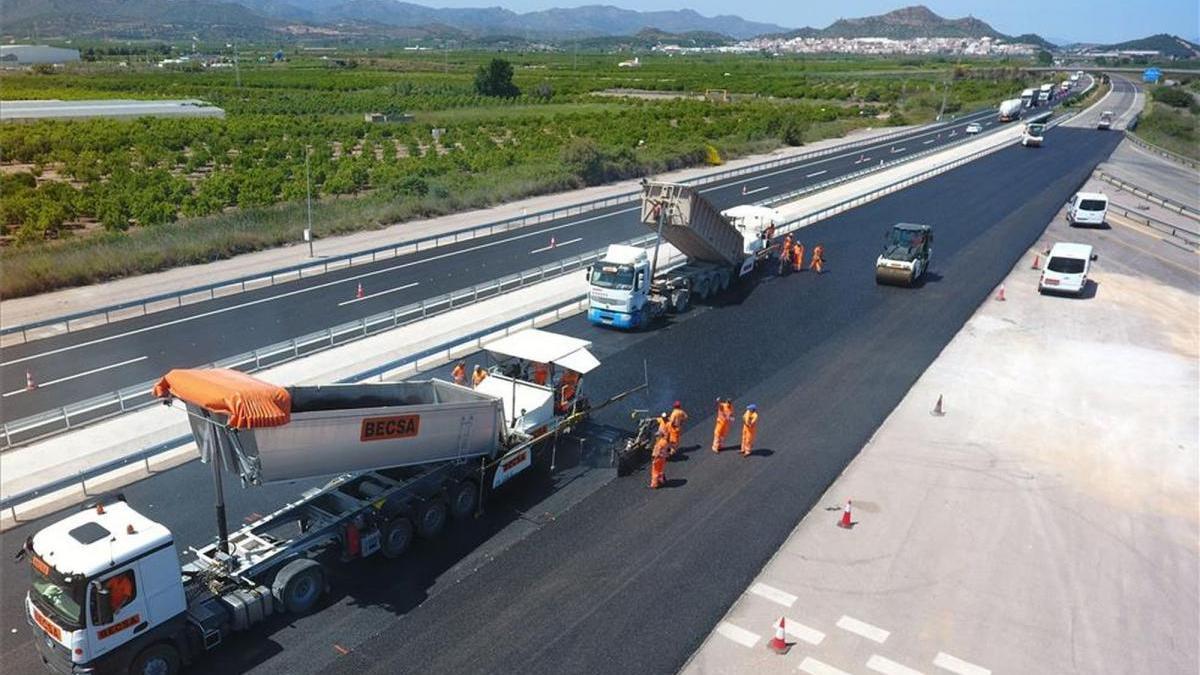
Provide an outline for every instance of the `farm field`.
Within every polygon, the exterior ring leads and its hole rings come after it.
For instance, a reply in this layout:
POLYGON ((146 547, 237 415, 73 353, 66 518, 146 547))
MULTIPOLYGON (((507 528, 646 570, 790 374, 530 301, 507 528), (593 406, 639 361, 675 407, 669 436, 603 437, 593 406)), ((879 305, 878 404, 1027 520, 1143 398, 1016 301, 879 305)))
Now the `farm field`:
POLYGON ((47 121, 0 125, 0 214, 4 228, 0 261, 5 269, 0 295, 12 297, 228 256, 298 240, 305 225, 306 155, 313 198, 314 233, 318 237, 704 163, 843 134, 858 126, 917 123, 934 117, 945 99, 947 113, 994 104, 1027 84, 1019 66, 994 62, 961 63, 911 60, 775 58, 755 55, 645 56, 637 69, 618 69, 613 54, 499 54, 480 52, 348 52, 318 57, 298 51, 275 63, 267 54, 243 50, 239 69, 163 68, 126 56, 105 57, 60 71, 0 73, 4 99, 198 98, 225 109, 226 118, 47 121), (498 55, 511 63, 515 96, 484 96, 476 88, 477 71, 498 55), (593 95, 613 89, 680 93, 678 98, 593 95), (385 114, 389 122, 366 121, 366 114, 385 114))

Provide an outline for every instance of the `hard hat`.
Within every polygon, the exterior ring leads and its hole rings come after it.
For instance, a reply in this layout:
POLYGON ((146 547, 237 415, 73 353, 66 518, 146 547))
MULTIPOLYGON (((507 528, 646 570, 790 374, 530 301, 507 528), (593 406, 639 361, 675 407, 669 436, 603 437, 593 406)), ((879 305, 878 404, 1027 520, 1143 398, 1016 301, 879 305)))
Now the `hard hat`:
POLYGON ((757 405, 752 403, 747 406, 747 409, 751 411, 756 411, 757 409, 757 405))
POLYGON ((681 403, 679 400, 675 400, 673 404, 673 408, 681 408, 681 403))
POLYGON ((661 418, 667 418, 669 417, 668 413, 664 411, 660 415, 661 418))

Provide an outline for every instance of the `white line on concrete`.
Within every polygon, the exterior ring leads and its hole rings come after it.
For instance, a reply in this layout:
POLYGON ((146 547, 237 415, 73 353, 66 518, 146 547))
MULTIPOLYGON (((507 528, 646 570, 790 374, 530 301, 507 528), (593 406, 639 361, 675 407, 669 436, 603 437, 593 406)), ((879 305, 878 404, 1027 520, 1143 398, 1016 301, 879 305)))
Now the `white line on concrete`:
POLYGON ((530 255, 551 250, 582 241, 582 237, 560 242, 556 242, 552 245, 550 245, 530 251, 530 255))
POLYGON ((923 675, 922 672, 908 667, 878 655, 872 655, 866 664, 868 668, 887 675, 923 675))
POLYGON ((748 195, 763 191, 768 190, 770 186, 762 186, 762 187, 751 189, 744 190, 742 194, 744 195, 748 195))
POLYGON ((825 633, 805 625, 790 618, 786 618, 785 625, 785 633, 797 639, 815 646, 820 644, 825 639, 825 633))
POLYGON ((927 145, 933 142, 934 142, 935 139, 931 139, 927 140, 922 143, 923 145, 927 145))
POLYGON ((890 634, 889 631, 883 629, 857 619, 843 615, 836 623, 837 627, 856 634, 873 641, 881 644, 886 641, 890 634))
POLYGON ((796 602, 797 597, 784 591, 760 582, 756 582, 749 588, 749 592, 786 607, 790 608, 796 602))
POLYGON ((905 151, 907 147, 902 147, 898 148, 894 148, 890 151, 894 154, 900 153, 905 151))
POLYGON ((827 170, 822 170, 817 172, 811 173, 806 175, 806 178, 810 178, 822 175, 828 172, 827 170))
MULTIPOLYGON (((37 384, 37 388, 41 388, 83 377, 103 371, 109 370, 145 360, 149 357, 142 356, 106 366, 96 368, 83 372, 37 384)), ((23 393, 29 391, 24 388, 12 391, 3 394, 2 397, 7 397, 23 393)))
POLYGON ((939 652, 933 662, 935 666, 942 668, 961 675, 991 675, 991 670, 963 660, 943 652, 939 652))
POLYGON ((805 657, 798 667, 798 669, 811 675, 850 675, 845 671, 841 670, 811 657, 805 657))
POLYGON ((356 298, 338 303, 338 307, 352 304, 388 294, 408 289, 419 285, 419 282, 414 282, 412 283, 366 295, 360 298, 356 298))
POLYGON ((760 639, 759 635, 730 623, 722 621, 716 628, 716 632, 729 639, 745 647, 751 648, 755 646, 760 639))

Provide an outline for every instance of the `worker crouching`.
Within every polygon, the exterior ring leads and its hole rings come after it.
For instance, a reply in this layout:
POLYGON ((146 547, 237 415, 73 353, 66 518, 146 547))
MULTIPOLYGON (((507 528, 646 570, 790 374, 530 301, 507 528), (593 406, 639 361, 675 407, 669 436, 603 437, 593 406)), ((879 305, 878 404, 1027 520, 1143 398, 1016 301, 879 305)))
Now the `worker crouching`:
POLYGON ((752 452, 754 443, 756 437, 759 418, 756 404, 749 404, 743 416, 743 422, 740 453, 744 457, 750 456, 752 452))

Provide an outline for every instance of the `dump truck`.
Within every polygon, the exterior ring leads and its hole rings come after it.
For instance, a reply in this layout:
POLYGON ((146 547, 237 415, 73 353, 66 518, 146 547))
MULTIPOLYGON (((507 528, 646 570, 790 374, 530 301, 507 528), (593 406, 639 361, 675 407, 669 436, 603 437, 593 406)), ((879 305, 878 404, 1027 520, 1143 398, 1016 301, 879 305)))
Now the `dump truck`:
POLYGON ((1037 103, 1037 95, 1034 89, 1030 88, 1022 90, 1021 99, 1024 108, 1036 107, 1037 103))
POLYGON ((719 212, 693 186, 664 182, 643 182, 641 221, 658 234, 652 250, 620 244, 610 245, 604 256, 589 268, 589 322, 628 330, 644 326, 665 314, 685 312, 693 300, 704 300, 726 290, 737 280, 753 272, 758 264, 771 255, 771 236, 780 220, 778 211, 763 206, 747 205, 719 212), (665 241, 687 258, 682 265, 663 268, 659 266, 660 247, 665 241))
POLYGON ((1039 89, 1038 94, 1038 100, 1039 104, 1046 103, 1048 104, 1051 100, 1053 95, 1053 85, 1049 83, 1043 83, 1039 89))
POLYGON ((1009 99, 1001 102, 999 108, 999 114, 998 118, 1000 122, 1008 122, 1019 118, 1023 107, 1022 99, 1009 99))
POLYGON ((885 233, 885 243, 882 251, 877 258, 875 276, 877 284, 914 286, 928 270, 931 258, 933 238, 932 228, 927 225, 904 223, 897 223, 885 233))
POLYGON ((186 413, 202 460, 212 466, 218 533, 215 540, 180 559, 172 532, 118 497, 105 499, 42 529, 26 540, 18 556, 29 561, 32 579, 24 602, 38 651, 51 671, 169 675, 223 644, 232 633, 247 630, 274 615, 302 614, 314 610, 328 586, 326 567, 370 556, 399 557, 417 539, 437 536, 450 519, 474 515, 485 496, 531 466, 550 438, 581 422, 592 409, 581 392, 582 376, 599 365, 586 340, 530 329, 484 345, 494 362, 489 376, 473 389, 436 379, 408 382, 279 387, 230 370, 174 370, 155 386, 157 396, 186 413), (330 476, 334 478, 230 533, 225 523, 223 476, 230 472, 248 485, 330 476), (539 377, 528 379, 530 365, 538 364, 539 377))

